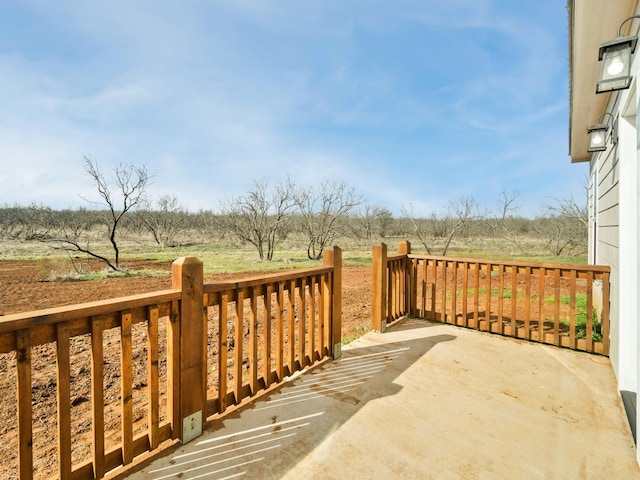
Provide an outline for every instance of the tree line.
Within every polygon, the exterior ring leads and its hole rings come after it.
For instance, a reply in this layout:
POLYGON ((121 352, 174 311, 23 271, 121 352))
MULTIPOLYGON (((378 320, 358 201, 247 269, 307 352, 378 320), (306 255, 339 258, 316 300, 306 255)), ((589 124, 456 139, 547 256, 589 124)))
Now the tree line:
POLYGON ((298 185, 290 177, 276 183, 256 179, 245 193, 225 199, 216 210, 187 211, 176 196, 166 195, 154 200, 147 195, 147 188, 152 178, 145 166, 117 165, 107 177, 93 157, 84 157, 83 167, 96 190, 96 200, 87 200, 88 207, 58 211, 40 204, 0 206, 0 238, 44 242, 71 255, 83 254, 98 259, 114 270, 120 269, 121 240, 129 236, 150 238, 161 248, 189 244, 195 236, 212 240, 232 237, 244 244, 252 245, 261 260, 272 260, 278 244, 291 236, 303 239, 308 259, 319 259, 324 248, 341 238, 364 240, 383 239, 388 237, 417 238, 428 254, 446 255, 454 239, 477 237, 502 238, 525 253, 524 239, 534 237, 542 240, 549 253, 556 256, 580 255, 586 253, 588 216, 587 206, 572 199, 551 199, 542 209, 543 213, 534 219, 518 216, 518 192, 502 190, 492 208, 482 207, 475 199, 468 197, 450 200, 445 211, 425 217, 415 215, 410 204, 396 218, 387 207, 366 202, 348 182, 323 179, 312 185, 298 185), (108 240, 110 255, 95 246, 108 240))

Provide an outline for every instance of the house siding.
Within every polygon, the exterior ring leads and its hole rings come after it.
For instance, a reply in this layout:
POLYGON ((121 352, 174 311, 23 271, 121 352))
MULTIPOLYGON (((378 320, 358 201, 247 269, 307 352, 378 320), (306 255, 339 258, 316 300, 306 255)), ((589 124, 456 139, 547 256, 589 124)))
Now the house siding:
MULTIPOLYGON (((612 319, 619 318, 619 294, 618 283, 619 273, 618 269, 619 261, 619 185, 617 172, 618 166, 614 147, 595 156, 592 167, 596 169, 595 207, 595 220, 596 230, 595 255, 589 258, 595 258, 595 264, 605 264, 611 266, 611 290, 610 315, 612 319)), ((610 349, 610 358, 618 376, 618 369, 620 353, 620 345, 619 340, 620 336, 619 323, 614 320, 611 325, 610 336, 611 340, 610 349)), ((591 188, 592 203, 594 196, 593 184, 591 188)))
POLYGON ((640 242, 640 228, 638 198, 640 180, 638 162, 640 155, 638 136, 640 128, 636 114, 637 107, 636 88, 622 92, 611 112, 618 121, 618 133, 617 144, 611 144, 608 150, 593 156, 591 168, 590 201, 594 227, 590 232, 590 241, 594 243, 593 259, 597 263, 611 266, 610 331, 610 359, 618 381, 618 386, 625 403, 633 433, 640 431, 639 421, 636 410, 636 401, 640 376, 638 361, 640 357, 639 305, 640 287, 640 266, 638 254, 638 246, 640 242))
MULTIPOLYGON (((637 115, 639 99, 640 50, 636 48, 631 67, 632 82, 630 88, 614 92, 609 95, 596 95, 589 85, 596 85, 600 66, 597 62, 597 45, 613 39, 616 29, 611 25, 625 26, 622 35, 637 35, 640 29, 640 21, 630 17, 640 14, 640 6, 637 1, 602 2, 593 0, 571 1, 567 4, 571 12, 570 23, 571 81, 570 150, 573 161, 583 161, 585 145, 584 141, 588 126, 606 122, 610 128, 606 151, 593 153, 590 162, 589 196, 589 262, 610 266, 610 360, 618 381, 618 388, 625 404, 633 433, 640 433, 640 424, 636 412, 637 394, 640 383, 640 257, 638 250, 640 243, 640 122, 637 115), (609 25, 604 28, 600 17, 610 13, 609 25), (607 9, 594 16, 593 9, 602 7, 606 3, 607 9), (577 17, 575 12, 588 12, 593 16, 577 17), (615 6, 620 9, 614 12, 609 9, 615 6), (591 58, 583 55, 587 50, 591 58)), ((640 449, 635 450, 640 464, 640 449)))

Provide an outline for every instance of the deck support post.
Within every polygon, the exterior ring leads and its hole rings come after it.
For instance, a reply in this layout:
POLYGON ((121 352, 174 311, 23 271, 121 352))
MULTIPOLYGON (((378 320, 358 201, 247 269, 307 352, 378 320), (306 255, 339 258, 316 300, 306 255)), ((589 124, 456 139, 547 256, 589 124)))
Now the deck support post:
POLYGON ((329 266, 333 267, 333 277, 331 297, 332 299, 330 321, 331 327, 329 337, 330 341, 329 346, 331 355, 333 359, 341 358, 341 345, 342 294, 342 251, 337 245, 323 250, 323 260, 324 266, 329 266))
POLYGON ((173 396, 172 406, 179 411, 173 412, 174 424, 174 436, 184 444, 201 435, 206 417, 206 351, 205 347, 206 335, 206 324, 204 320, 203 297, 203 263, 195 257, 181 257, 172 264, 172 287, 182 292, 177 321, 171 322, 171 337, 180 339, 174 343, 176 350, 171 352, 174 357, 168 361, 177 368, 177 372, 173 372, 172 381, 177 383, 177 388, 172 388, 173 396))
POLYGON ((383 333, 386 329, 387 286, 387 246, 383 243, 373 245, 372 264, 372 271, 373 275, 372 282, 372 330, 383 333))

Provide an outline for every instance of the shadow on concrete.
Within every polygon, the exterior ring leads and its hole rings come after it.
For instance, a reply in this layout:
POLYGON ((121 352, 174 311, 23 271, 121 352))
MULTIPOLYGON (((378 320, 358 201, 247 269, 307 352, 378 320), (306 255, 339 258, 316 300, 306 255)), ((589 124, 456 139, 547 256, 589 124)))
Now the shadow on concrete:
POLYGON ((273 392, 221 419, 214 422, 202 436, 147 466, 143 471, 133 474, 128 478, 181 479, 281 478, 311 452, 322 447, 331 434, 350 421, 364 406, 381 398, 396 395, 403 387, 394 381, 432 349, 442 343, 455 340, 457 336, 445 334, 429 336, 430 322, 408 318, 395 323, 385 334, 372 334, 344 348, 342 358, 325 364, 304 374, 299 374, 273 392))

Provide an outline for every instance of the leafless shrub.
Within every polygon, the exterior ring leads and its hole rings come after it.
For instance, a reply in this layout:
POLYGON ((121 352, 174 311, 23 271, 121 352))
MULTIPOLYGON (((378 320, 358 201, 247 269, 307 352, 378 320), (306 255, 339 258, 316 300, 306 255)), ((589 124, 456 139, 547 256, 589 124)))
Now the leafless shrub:
POLYGON ((283 232, 285 221, 293 209, 294 186, 290 178, 272 187, 266 180, 254 180, 252 188, 245 195, 228 199, 222 205, 222 211, 218 221, 223 230, 227 230, 244 242, 250 243, 257 249, 260 259, 272 260, 276 243, 283 232))
POLYGON ((537 218, 533 224, 534 231, 544 240, 547 249, 553 256, 574 256, 584 254, 587 250, 588 228, 588 207, 586 203, 579 203, 572 197, 559 199, 554 197, 550 202, 544 204, 543 214, 537 218))
POLYGON ((382 238, 386 237, 394 220, 392 212, 388 209, 379 205, 373 205, 367 202, 358 214, 353 219, 351 223, 351 229, 358 238, 365 238, 369 241, 375 234, 382 238))
POLYGON ((137 212, 137 216, 143 228, 150 233, 157 244, 162 247, 171 246, 175 246, 177 237, 187 224, 187 212, 180 204, 176 196, 170 195, 164 195, 159 198, 157 202, 157 209, 152 209, 151 202, 145 201, 143 205, 144 208, 137 212))
POLYGON ((361 197, 357 195, 353 187, 343 181, 332 181, 325 179, 320 181, 317 185, 298 188, 295 194, 295 202, 303 219, 303 230, 307 239, 307 255, 309 259, 321 259, 323 249, 329 245, 342 233, 341 221, 345 219, 352 209, 359 205, 362 201, 361 197))
POLYGON ((413 228, 415 234, 429 255, 434 254, 435 241, 438 239, 442 240, 443 245, 438 253, 445 256, 454 238, 465 233, 465 229, 475 220, 483 218, 483 214, 477 201, 473 198, 468 197, 464 197, 457 200, 450 201, 445 215, 440 216, 434 213, 429 218, 414 218, 412 206, 403 209, 403 216, 409 221, 413 228))

